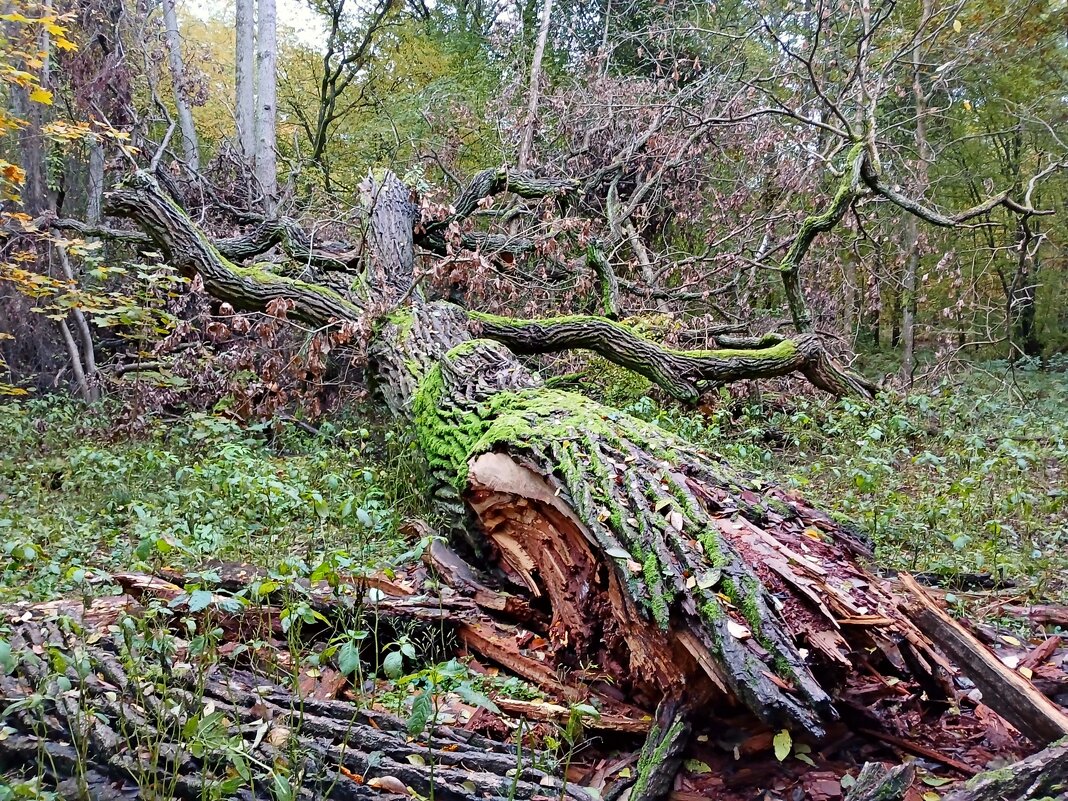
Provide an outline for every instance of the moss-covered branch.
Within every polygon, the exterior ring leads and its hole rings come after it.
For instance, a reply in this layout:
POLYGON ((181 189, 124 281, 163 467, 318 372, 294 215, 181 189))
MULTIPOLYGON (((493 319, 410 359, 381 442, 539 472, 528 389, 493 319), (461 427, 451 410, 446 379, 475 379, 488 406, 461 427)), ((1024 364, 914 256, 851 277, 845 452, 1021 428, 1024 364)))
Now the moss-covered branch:
MULTIPOLYGON (((278 245, 297 264, 323 270, 355 272, 359 269, 361 253, 357 247, 329 251, 314 246, 313 238, 293 219, 284 217, 259 222, 254 228, 245 233, 212 241, 213 246, 226 258, 232 260, 243 260, 256 257, 278 245)), ((54 219, 46 216, 34 222, 39 229, 48 227, 86 237, 92 237, 146 248, 155 244, 151 237, 139 231, 123 230, 101 225, 90 225, 75 219, 64 218, 54 219)))
POLYGON ((816 386, 836 395, 872 396, 873 390, 869 382, 838 364, 828 355, 819 338, 813 335, 804 335, 753 348, 730 348, 684 351, 669 349, 641 336, 624 324, 596 316, 571 316, 538 320, 519 320, 470 311, 476 334, 504 343, 518 353, 545 353, 571 349, 588 349, 623 367, 646 377, 680 400, 694 403, 704 388, 737 380, 776 377, 798 372, 804 375, 816 386))
POLYGON ((602 311, 608 319, 616 320, 620 317, 619 304, 619 281, 600 243, 591 242, 587 249, 586 260, 587 266, 595 273, 602 311))
MULTIPOLYGON (((449 251, 447 236, 449 227, 470 217, 484 199, 509 191, 522 198, 535 198, 564 196, 576 190, 579 182, 575 180, 550 177, 543 178, 526 171, 517 171, 502 167, 479 171, 454 202, 452 213, 440 219, 428 221, 416 228, 414 235, 415 244, 437 255, 447 255, 449 251)), ((534 250, 534 242, 526 237, 478 232, 465 232, 458 235, 459 246, 465 250, 517 254, 534 250)))
POLYGON ((978 774, 965 784, 945 796, 945 801, 999 801, 1003 799, 1051 799, 1064 799, 1068 790, 1068 738, 1063 738, 1048 747, 1014 764, 978 774))
POLYGON ((444 219, 431 223, 427 226, 428 230, 444 228, 453 222, 465 219, 475 212, 483 199, 505 192, 511 192, 523 198, 535 198, 559 196, 575 191, 579 185, 578 180, 550 177, 544 178, 527 171, 509 170, 506 166, 479 171, 453 204, 453 213, 444 219))
POLYGON ((190 220, 188 216, 158 185, 149 173, 138 172, 107 196, 107 208, 110 213, 133 220, 177 269, 188 275, 196 274, 201 277, 208 292, 242 310, 260 311, 276 300, 289 301, 292 305, 288 312, 289 316, 317 327, 335 321, 359 321, 364 313, 363 304, 332 289, 277 274, 257 265, 240 266, 225 258, 213 242, 190 220))
POLYGON ((800 266, 818 235, 832 230, 841 220, 861 192, 861 169, 864 159, 864 143, 856 143, 849 152, 843 177, 829 206, 820 213, 805 218, 797 235, 779 266, 781 272, 787 301, 796 330, 805 333, 813 331, 813 319, 800 283, 800 266))
POLYGON ((362 249, 350 247, 334 250, 326 250, 315 245, 314 237, 294 220, 287 217, 263 220, 249 231, 240 235, 217 240, 213 243, 223 255, 232 260, 241 260, 254 257, 266 252, 277 245, 299 266, 332 271, 357 272, 361 266, 362 249))

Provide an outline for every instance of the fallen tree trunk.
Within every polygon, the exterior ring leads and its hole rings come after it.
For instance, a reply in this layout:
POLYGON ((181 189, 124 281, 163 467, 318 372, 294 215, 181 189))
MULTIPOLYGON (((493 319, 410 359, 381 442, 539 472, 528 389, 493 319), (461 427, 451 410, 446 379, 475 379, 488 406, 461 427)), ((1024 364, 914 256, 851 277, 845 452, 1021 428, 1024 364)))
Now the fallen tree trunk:
MULTIPOLYGON (((473 314, 451 304, 423 302, 414 278, 412 231, 415 208, 395 175, 371 187, 370 279, 341 291, 229 262, 148 175, 139 174, 109 197, 110 210, 133 219, 180 270, 201 276, 209 292, 241 309, 261 310, 280 301, 292 317, 319 326, 336 324, 375 328, 370 353, 380 392, 393 412, 413 425, 436 480, 434 495, 468 542, 547 622, 541 680, 550 685, 560 670, 590 693, 624 698, 659 717, 650 733, 636 798, 662 796, 671 779, 658 764, 682 754, 690 721, 748 716, 770 731, 787 730, 799 741, 823 742, 846 731, 841 715, 853 712, 849 686, 862 672, 912 681, 932 700, 949 696, 952 667, 900 610, 886 584, 863 569, 864 546, 853 534, 801 499, 760 483, 663 430, 576 394, 550 390, 508 347, 530 352, 573 347, 589 348, 653 377, 676 396, 689 399, 717 381, 781 374, 791 366, 838 392, 866 395, 870 388, 826 356, 814 337, 745 349, 681 352, 667 350, 610 321, 590 318, 520 323, 473 314)), ((465 635, 490 651, 500 643, 488 624, 474 624, 465 635)), ((116 751, 129 757, 129 742, 116 751)))
MULTIPOLYGON (((901 639, 925 652, 925 642, 874 580, 848 583, 848 576, 868 577, 834 540, 841 529, 800 501, 780 496, 652 426, 576 395, 549 390, 500 342, 472 337, 490 324, 446 303, 421 303, 411 290, 411 246, 393 241, 411 228, 406 193, 389 203, 384 191, 407 192, 397 180, 387 178, 377 196, 370 227, 393 237, 377 236, 375 284, 350 296, 227 262, 146 175, 110 196, 110 209, 134 219, 180 268, 201 274, 209 291, 241 308, 262 308, 279 297, 289 302, 291 316, 320 325, 336 321, 358 321, 372 304, 408 299, 414 302, 387 315, 370 348, 382 392, 393 411, 412 420, 439 483, 436 496, 459 516, 472 510, 480 523, 479 545, 530 595, 549 599, 555 660, 575 666, 592 660, 650 707, 683 687, 693 703, 743 704, 770 726, 789 728, 819 741, 837 716, 831 696, 852 669, 851 651, 878 646, 892 653, 901 639), (875 614, 886 625, 844 627, 840 619, 875 614), (804 533, 814 520, 820 528, 815 538, 804 533)), ((759 350, 723 354, 720 363, 759 362, 759 350)), ((920 661, 933 667, 936 658, 924 653, 920 661)))
POLYGON ((935 604, 920 585, 910 576, 900 575, 900 582, 910 594, 914 608, 912 616, 920 627, 945 653, 955 660, 983 694, 984 701, 1035 743, 1044 744, 1068 735, 1068 714, 1039 692, 1030 681, 1006 665, 994 654, 935 604))
POLYGON ((1027 799, 1056 801, 1068 797, 1068 737, 1019 762, 999 769, 981 773, 945 796, 944 801, 1001 801, 1005 799, 1027 799))

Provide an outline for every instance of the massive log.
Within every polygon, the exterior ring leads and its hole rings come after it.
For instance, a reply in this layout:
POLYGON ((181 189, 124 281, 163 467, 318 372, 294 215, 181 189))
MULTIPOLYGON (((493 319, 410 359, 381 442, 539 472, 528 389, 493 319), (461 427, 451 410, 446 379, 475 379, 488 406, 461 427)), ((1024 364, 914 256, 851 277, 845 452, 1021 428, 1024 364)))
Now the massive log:
POLYGON ((312 324, 359 323, 375 331, 369 354, 381 394, 392 411, 412 424, 437 482, 434 493, 476 552, 547 617, 548 663, 594 694, 624 699, 660 716, 651 734, 637 797, 663 792, 669 782, 651 766, 661 757, 678 758, 690 722, 748 715, 771 730, 788 729, 798 738, 818 742, 841 731, 842 693, 860 669, 918 678, 930 697, 938 697, 950 667, 902 614, 886 586, 860 566, 865 546, 857 537, 799 498, 735 471, 721 460, 654 426, 576 394, 549 389, 515 354, 585 347, 647 375, 680 398, 694 399, 702 388, 722 381, 799 371, 833 391, 866 395, 868 386, 823 354, 816 337, 753 343, 756 347, 692 352, 670 351, 603 317, 524 322, 487 317, 447 303, 424 303, 413 281, 412 206, 406 189, 391 175, 377 184, 370 222, 373 265, 367 281, 336 290, 234 263, 222 254, 148 175, 137 174, 109 197, 110 212, 131 218, 180 270, 201 276, 208 291, 238 308, 260 310, 279 298, 287 301, 290 316, 312 324))

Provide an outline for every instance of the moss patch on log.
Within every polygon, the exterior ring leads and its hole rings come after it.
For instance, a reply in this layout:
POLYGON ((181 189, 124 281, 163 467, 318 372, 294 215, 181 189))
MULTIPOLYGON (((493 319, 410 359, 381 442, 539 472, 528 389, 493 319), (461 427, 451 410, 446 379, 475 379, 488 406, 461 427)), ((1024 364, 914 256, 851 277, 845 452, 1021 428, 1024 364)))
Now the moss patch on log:
MULTIPOLYGON (((500 450, 527 461, 558 490, 611 564, 639 611, 665 631, 689 614, 700 619, 708 648, 726 665, 737 693, 755 709, 768 710, 775 726, 807 719, 803 704, 769 686, 768 674, 774 674, 820 705, 826 701, 813 681, 800 688, 808 669, 784 631, 765 588, 722 532, 706 504, 714 497, 724 498, 725 515, 763 516, 760 486, 654 425, 576 394, 536 386, 510 391, 492 391, 503 364, 487 358, 488 374, 471 374, 469 356, 481 349, 500 349, 499 343, 474 339, 450 350, 440 364, 432 366, 414 396, 413 410, 420 443, 436 475, 462 494, 467 488, 469 462, 485 452, 500 450), (747 627, 766 653, 761 657, 746 645, 737 626, 747 627), (768 694, 780 694, 778 702, 768 702, 768 694)), ((810 719, 801 725, 810 731, 819 731, 810 719)))

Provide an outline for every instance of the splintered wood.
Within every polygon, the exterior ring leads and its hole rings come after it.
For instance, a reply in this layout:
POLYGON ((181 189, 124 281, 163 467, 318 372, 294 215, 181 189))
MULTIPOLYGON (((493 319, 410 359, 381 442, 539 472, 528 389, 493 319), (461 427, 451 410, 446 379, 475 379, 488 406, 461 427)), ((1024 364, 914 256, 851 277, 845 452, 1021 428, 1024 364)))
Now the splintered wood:
MULTIPOLYGON (((524 771, 514 783, 515 745, 478 737, 467 726, 505 736, 510 729, 484 709, 470 709, 464 728, 438 726, 433 742, 405 737, 403 721, 340 700, 354 692, 341 672, 326 664, 314 672, 299 671, 296 683, 281 685, 231 663, 237 639, 219 648, 222 660, 205 686, 206 701, 238 729, 268 765, 282 741, 295 736, 320 759, 320 768, 344 797, 398 797, 451 787, 458 797, 469 797, 471 771, 480 772, 475 795, 560 798, 587 801, 591 798, 575 783, 562 788, 548 774, 524 771), (429 775, 428 752, 447 754, 429 775)), ((659 772, 652 789, 669 792, 674 801, 749 798, 758 786, 772 799, 791 797, 788 788, 803 788, 807 798, 835 801, 845 793, 838 780, 865 759, 885 758, 895 750, 947 766, 949 777, 974 775, 992 755, 978 758, 961 746, 985 735, 1001 754, 1019 755, 1020 741, 996 715, 980 704, 972 714, 963 703, 954 727, 968 726, 959 736, 939 723, 917 727, 919 685, 873 671, 867 660, 859 660, 856 674, 845 680, 839 701, 854 731, 834 730, 839 746, 819 752, 794 741, 799 754, 811 755, 817 770, 800 761, 778 762, 771 753, 774 734, 735 704, 705 706, 684 752, 689 760, 673 781, 659 772)), ((632 750, 645 735, 672 722, 654 720, 652 708, 596 672, 559 670, 568 640, 553 646, 550 635, 567 636, 552 614, 487 583, 487 577, 440 543, 426 552, 424 560, 447 585, 429 595, 420 572, 364 578, 333 587, 305 582, 301 592, 328 618, 336 618, 374 597, 375 615, 387 626, 413 623, 451 627, 468 652, 540 686, 550 697, 536 702, 493 693, 499 714, 538 725, 566 726, 576 701, 600 707, 600 716, 584 718, 584 728, 598 737, 628 738, 632 750)), ((134 761, 123 740, 164 708, 124 660, 120 621, 157 599, 171 605, 185 594, 181 577, 171 572, 164 578, 131 573, 116 577, 128 594, 101 599, 13 605, 0 609, 17 652, 87 654, 96 672, 81 692, 109 716, 90 746, 84 775, 91 788, 117 787, 132 780, 134 761)), ((803 580, 831 615, 823 625, 844 658, 857 659, 849 636, 888 625, 878 621, 854 622, 860 616, 902 621, 882 604, 892 602, 914 612, 918 621, 945 616, 907 576, 901 581, 909 595, 897 598, 882 585, 857 596, 847 584, 826 592, 825 583, 840 575, 812 534, 800 532, 801 540, 771 540, 749 525, 729 521, 722 529, 775 564, 767 569, 792 586, 803 580)), ((64 702, 50 713, 51 740, 43 741, 32 714, 15 714, 12 733, 0 743, 0 768, 46 749, 58 783, 77 751, 57 733, 83 725, 77 707, 64 702)), ((215 566, 228 591, 216 593, 197 614, 234 636, 280 637, 277 605, 235 609, 228 596, 263 574, 253 569, 234 570, 215 566)), ((608 793, 611 784, 633 782, 640 755, 630 750, 617 758, 595 749, 573 764, 569 779, 608 793)), ((969 648, 965 676, 992 672, 983 698, 1010 717, 1015 713, 999 699, 1011 685, 996 660, 955 624, 950 627, 969 648)), ((1051 788, 1068 772, 1063 745, 1022 762, 1010 787, 1051 788)), ((173 763, 178 798, 199 798, 212 774, 188 756, 173 763)), ((1006 772, 980 776, 948 797, 960 801, 986 801, 1006 796, 1006 772)), ((27 696, 47 678, 31 658, 0 683, 9 702, 27 696)), ((853 792, 849 798, 902 799, 904 794, 886 795, 913 774, 876 772, 871 796, 853 792)), ((1060 640, 1053 638, 1024 653, 1037 668, 1053 657, 1060 640)), ((700 672, 699 645, 676 633, 700 672)), ((528 500, 540 516, 551 500, 542 494, 528 500)), ((925 623, 921 626, 941 644, 944 630, 925 623)), ((531 577, 538 580, 540 567, 535 553, 531 577)), ((686 745, 676 733, 672 753, 686 745)), ((708 703, 726 700, 723 687, 708 703)), ((501 495, 500 484, 485 499, 501 495)), ((562 527, 567 518, 548 517, 562 527)), ((1062 720, 1058 710, 1046 720, 1062 720)))
POLYGON ((546 635, 549 642, 548 656, 555 665, 570 667, 570 675, 601 695, 618 696, 621 689, 632 702, 653 708, 664 694, 686 688, 696 699, 722 692, 682 642, 671 638, 640 613, 621 586, 617 574, 596 557, 592 537, 570 509, 538 474, 504 454, 489 452, 473 462, 469 476, 469 503, 481 522, 488 540, 498 549, 501 563, 518 585, 524 587, 534 599, 547 597, 552 617, 546 635), (600 668, 592 673, 582 667, 591 661, 600 668))

